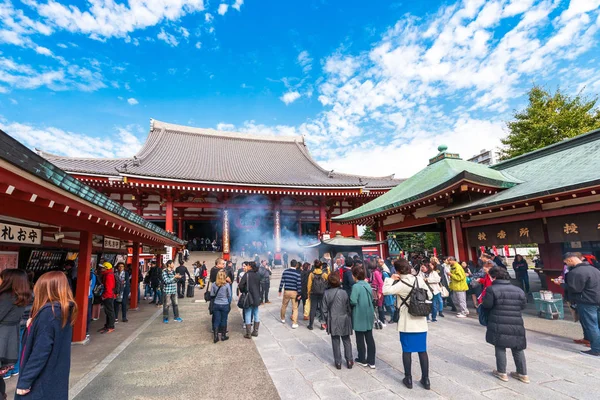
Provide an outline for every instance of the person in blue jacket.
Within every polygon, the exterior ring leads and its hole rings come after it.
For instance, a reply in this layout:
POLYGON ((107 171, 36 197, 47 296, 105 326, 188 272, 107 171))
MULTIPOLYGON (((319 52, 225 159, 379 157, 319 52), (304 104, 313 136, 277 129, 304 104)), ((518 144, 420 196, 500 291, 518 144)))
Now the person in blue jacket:
POLYGON ((23 339, 23 355, 21 359, 19 379, 17 383, 15 399, 38 399, 67 400, 68 396, 71 352, 72 327, 77 317, 77 306, 65 275, 57 270, 41 275, 34 288, 34 303, 23 339))

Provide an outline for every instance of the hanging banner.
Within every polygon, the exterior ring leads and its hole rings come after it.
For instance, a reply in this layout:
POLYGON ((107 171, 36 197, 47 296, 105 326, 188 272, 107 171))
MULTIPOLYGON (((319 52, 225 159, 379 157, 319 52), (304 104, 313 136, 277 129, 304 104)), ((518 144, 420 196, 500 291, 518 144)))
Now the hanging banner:
POLYGON ((489 247, 494 245, 498 246, 500 245, 545 243, 544 238, 542 220, 526 220, 521 222, 489 225, 486 226, 467 228, 467 234, 470 244, 476 246, 484 246, 489 247))
POLYGON ((21 244, 40 245, 42 240, 41 229, 34 228, 23 226, 4 223, 0 223, 0 242, 14 243, 21 244))
POLYGON ((498 256, 498 251, 495 245, 493 246, 492 247, 492 251, 494 255, 494 256, 498 256))
POLYGON ((230 251, 230 242, 229 221, 229 210, 225 209, 223 211, 223 235, 222 239, 223 245, 223 253, 227 255, 230 251))
POLYGON ((550 242, 555 243, 570 242, 593 241, 600 241, 600 212, 586 213, 549 218, 547 220, 547 225, 550 242))
POLYGON ((275 252, 277 253, 281 252, 281 231, 280 214, 280 210, 275 210, 274 215, 274 230, 275 252))

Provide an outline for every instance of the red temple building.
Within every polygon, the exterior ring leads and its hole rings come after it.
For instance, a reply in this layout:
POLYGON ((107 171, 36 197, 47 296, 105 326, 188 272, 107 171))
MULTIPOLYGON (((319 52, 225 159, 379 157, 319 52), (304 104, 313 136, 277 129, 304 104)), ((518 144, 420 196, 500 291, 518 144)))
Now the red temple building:
POLYGON ((392 176, 374 177, 351 175, 323 169, 311 156, 302 136, 271 136, 235 133, 189 127, 151 120, 150 133, 141 150, 134 157, 112 159, 63 157, 39 151, 41 155, 53 164, 137 214, 192 243, 195 238, 222 241, 222 250, 226 259, 232 251, 240 251, 250 238, 270 243, 269 249, 274 250, 277 261, 282 250, 282 238, 290 237, 314 239, 328 232, 342 231, 345 236, 357 236, 357 225, 339 225, 331 219, 352 210, 390 190, 401 182, 392 176))

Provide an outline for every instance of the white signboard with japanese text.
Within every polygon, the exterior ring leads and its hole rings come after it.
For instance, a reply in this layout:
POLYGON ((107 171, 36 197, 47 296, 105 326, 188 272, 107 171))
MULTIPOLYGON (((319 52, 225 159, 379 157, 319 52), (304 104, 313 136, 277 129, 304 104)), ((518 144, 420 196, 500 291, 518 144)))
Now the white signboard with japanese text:
POLYGON ((105 235, 104 240, 104 249, 112 249, 119 250, 121 247, 121 243, 119 239, 115 238, 107 237, 105 235))
POLYGON ((0 223, 0 242, 4 242, 21 244, 40 245, 42 241, 42 233, 41 229, 4 223, 0 223))

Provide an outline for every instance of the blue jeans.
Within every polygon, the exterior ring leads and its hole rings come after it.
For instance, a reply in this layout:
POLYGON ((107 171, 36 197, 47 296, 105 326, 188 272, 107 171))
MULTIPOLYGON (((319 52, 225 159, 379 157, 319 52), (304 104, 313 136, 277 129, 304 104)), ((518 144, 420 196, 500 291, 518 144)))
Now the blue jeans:
POLYGON ((582 325, 588 336, 591 346, 591 350, 595 353, 600 353, 600 306, 588 304, 577 304, 577 310, 582 325))
POLYGON ((213 328, 214 332, 218 332, 220 327, 221 330, 223 330, 227 327, 228 315, 230 310, 230 306, 228 304, 224 305, 220 304, 214 304, 213 309, 213 328))
POLYGON ((20 364, 22 349, 22 342, 23 334, 26 328, 25 326, 19 328, 19 350, 17 362, 16 362, 12 371, 9 371, 10 374, 15 375, 19 374, 20 368, 20 364))
POLYGON ((432 320, 435 321, 437 320, 437 315, 438 313, 443 311, 443 299, 441 295, 441 293, 438 293, 433 295, 432 306, 432 311, 431 316, 432 314, 432 320))
POLYGON ((252 324, 252 322, 260 322, 259 315, 259 308, 257 307, 251 307, 244 309, 244 319, 246 324, 252 324))
POLYGON ((529 293, 530 289, 529 277, 527 272, 519 272, 516 277, 518 282, 522 287, 525 292, 525 293, 529 293))
POLYGON ((153 295, 153 291, 150 285, 149 284, 145 284, 144 287, 144 297, 152 297, 153 295))

